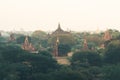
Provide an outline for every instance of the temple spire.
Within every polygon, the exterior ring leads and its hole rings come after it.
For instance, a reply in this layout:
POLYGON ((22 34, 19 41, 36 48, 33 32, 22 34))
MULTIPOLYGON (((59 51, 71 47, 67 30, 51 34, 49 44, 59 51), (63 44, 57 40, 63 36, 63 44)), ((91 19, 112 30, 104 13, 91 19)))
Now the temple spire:
POLYGON ((60 23, 58 23, 58 29, 61 29, 60 23))
POLYGON ((84 39, 83 48, 84 50, 88 50, 88 44, 86 39, 84 39))
POLYGON ((61 27, 60 23, 58 23, 57 29, 51 34, 52 36, 58 34, 70 34, 70 32, 64 31, 61 27))
POLYGON ((56 40, 54 46, 54 56, 56 57, 60 56, 57 54, 59 54, 58 50, 59 51, 58 49, 59 45, 60 40, 59 42, 59 37, 57 35, 56 40))
POLYGON ((83 50, 88 50, 88 45, 86 37, 86 33, 84 33, 84 39, 83 46, 83 50))
POLYGON ((32 43, 29 42, 28 35, 27 37, 26 35, 25 40, 22 46, 22 49, 32 52, 36 50, 35 49, 32 44, 32 43))
POLYGON ((24 43, 25 45, 29 45, 28 35, 27 37, 26 35, 24 43))
POLYGON ((108 41, 112 39, 112 35, 110 33, 108 29, 105 31, 105 32, 103 37, 104 43, 100 45, 100 48, 104 49, 105 47, 105 41, 108 41))
POLYGON ((112 39, 112 37, 108 29, 107 32, 106 30, 103 38, 105 41, 111 40, 109 39, 112 39))
POLYGON ((61 31, 62 30, 61 27, 60 23, 58 23, 58 29, 56 30, 61 31))

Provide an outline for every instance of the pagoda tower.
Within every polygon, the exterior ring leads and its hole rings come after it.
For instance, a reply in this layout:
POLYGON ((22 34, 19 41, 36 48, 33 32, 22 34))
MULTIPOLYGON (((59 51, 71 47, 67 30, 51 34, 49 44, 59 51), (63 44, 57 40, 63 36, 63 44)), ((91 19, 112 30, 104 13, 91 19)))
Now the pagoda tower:
POLYGON ((53 54, 56 58, 57 57, 59 56, 59 50, 58 49, 60 41, 59 40, 59 35, 64 35, 65 34, 69 35, 70 33, 66 31, 64 31, 61 27, 60 23, 58 23, 58 28, 49 36, 53 37, 57 38, 56 39, 53 44, 53 49, 54 47, 53 54))
POLYGON ((103 41, 107 41, 111 39, 112 39, 112 37, 108 29, 107 31, 105 31, 103 39, 105 40, 103 41))
POLYGON ((83 46, 83 50, 88 50, 88 43, 86 37, 86 33, 84 33, 84 37, 83 46))
POLYGON ((109 30, 106 30, 103 37, 104 43, 100 45, 100 48, 104 49, 105 47, 105 42, 111 40, 112 39, 112 35, 110 34, 109 30))
POLYGON ((62 30, 59 22, 58 25, 58 30, 62 30))
POLYGON ((60 23, 58 23, 58 27, 51 35, 51 36, 55 36, 61 34, 70 34, 70 32, 64 31, 61 27, 60 23))
POLYGON ((30 44, 28 39, 28 35, 27 37, 26 35, 24 43, 22 46, 23 49, 25 50, 29 50, 29 44, 30 44))
POLYGON ((35 49, 32 44, 32 43, 29 42, 28 37, 27 35, 25 38, 24 44, 23 42, 22 49, 23 49, 27 51, 31 51, 29 52, 35 51, 35 49))
POLYGON ((86 39, 84 39, 83 46, 83 50, 88 50, 88 44, 86 39))
POLYGON ((57 37, 57 38, 54 45, 54 56, 57 57, 58 57, 59 52, 58 51, 59 41, 59 37, 57 37))

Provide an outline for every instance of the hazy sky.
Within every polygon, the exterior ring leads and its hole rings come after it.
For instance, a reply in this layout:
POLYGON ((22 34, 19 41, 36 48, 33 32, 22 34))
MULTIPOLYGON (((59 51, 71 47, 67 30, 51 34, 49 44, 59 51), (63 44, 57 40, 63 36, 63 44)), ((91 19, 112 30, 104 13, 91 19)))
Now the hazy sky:
POLYGON ((56 29, 58 25, 58 22, 60 22, 62 28, 65 30, 70 29, 68 30, 80 31, 84 30, 85 31, 93 30, 91 31, 97 30, 98 27, 101 30, 103 30, 107 28, 117 29, 120 30, 120 0, 0 0, 0 30, 19 30, 23 29, 27 31, 28 30, 37 30, 37 29, 45 31, 51 31, 56 29))

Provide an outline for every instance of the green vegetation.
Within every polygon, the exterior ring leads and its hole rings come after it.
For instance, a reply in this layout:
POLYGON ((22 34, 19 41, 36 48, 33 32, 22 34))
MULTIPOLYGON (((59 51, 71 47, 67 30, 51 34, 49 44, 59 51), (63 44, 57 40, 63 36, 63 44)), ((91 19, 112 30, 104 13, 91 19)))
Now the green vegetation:
POLYGON ((71 60, 71 64, 74 66, 78 66, 76 65, 83 66, 81 65, 88 66, 101 66, 102 62, 102 60, 100 59, 102 59, 100 55, 96 52, 92 51, 82 51, 74 53, 71 60))
MULTIPOLYGON (((0 45, 1 50, 0 51, 0 70, 1 68, 0 73, 1 73, 0 80, 34 80, 31 78, 29 78, 35 76, 35 75, 48 73, 52 71, 55 71, 58 67, 58 65, 55 59, 54 60, 51 56, 45 55, 42 54, 46 52, 42 52, 44 51, 37 53, 39 54, 28 53, 30 52, 23 51, 20 47, 13 45, 3 44, 5 45, 0 45)), ((48 54, 50 55, 50 53, 45 53, 48 54)))
POLYGON ((53 56, 52 54, 53 48, 50 44, 53 44, 49 42, 51 41, 55 41, 56 37, 51 38, 47 39, 47 34, 41 31, 37 31, 32 34, 32 36, 29 36, 29 40, 35 47, 38 51, 38 53, 31 53, 27 51, 25 51, 21 49, 21 45, 24 41, 25 36, 20 34, 16 34, 16 42, 9 42, 7 41, 8 37, 3 37, 5 36, 0 37, 0 80, 119 80, 120 78, 120 35, 119 37, 120 32, 115 30, 110 30, 111 34, 113 35, 113 39, 110 40, 106 42, 99 38, 103 36, 103 33, 98 34, 94 34, 86 33, 86 38, 88 42, 88 44, 89 50, 82 50, 83 43, 84 33, 72 33, 73 36, 68 36, 62 35, 60 39, 60 42, 58 47, 59 55, 65 57, 69 51, 73 51, 73 55, 71 57, 67 57, 70 61, 70 65, 67 65, 59 64, 53 56), (100 43, 105 43, 105 48, 99 48, 100 43), (92 51, 91 47, 95 47, 92 51))

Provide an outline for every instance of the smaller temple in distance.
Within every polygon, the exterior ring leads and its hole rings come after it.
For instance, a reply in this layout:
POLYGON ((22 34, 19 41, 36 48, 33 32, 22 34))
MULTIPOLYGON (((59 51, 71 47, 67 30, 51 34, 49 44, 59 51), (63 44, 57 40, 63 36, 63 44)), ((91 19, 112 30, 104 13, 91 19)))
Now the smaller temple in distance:
POLYGON ((107 31, 105 31, 103 39, 105 40, 103 41, 107 41, 112 39, 112 35, 110 33, 108 29, 107 31))
POLYGON ((84 35, 83 40, 84 38, 83 43, 83 50, 86 51, 84 50, 89 50, 88 45, 88 43, 86 37, 86 33, 84 33, 84 35))
POLYGON ((86 39, 84 39, 83 46, 83 50, 88 50, 88 44, 86 39))
POLYGON ((57 57, 59 52, 58 51, 59 40, 58 36, 57 38, 54 46, 54 51, 53 55, 56 57, 57 57))
POLYGON ((27 35, 25 38, 25 40, 22 46, 22 49, 33 53, 35 52, 35 48, 33 47, 32 43, 29 42, 28 37, 27 35))
POLYGON ((103 39, 104 43, 102 44, 101 44, 100 48, 104 49, 105 48, 105 42, 111 40, 112 39, 112 35, 110 34, 109 30, 106 30, 104 33, 103 39))

